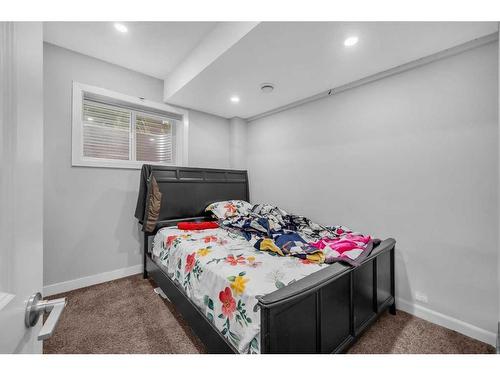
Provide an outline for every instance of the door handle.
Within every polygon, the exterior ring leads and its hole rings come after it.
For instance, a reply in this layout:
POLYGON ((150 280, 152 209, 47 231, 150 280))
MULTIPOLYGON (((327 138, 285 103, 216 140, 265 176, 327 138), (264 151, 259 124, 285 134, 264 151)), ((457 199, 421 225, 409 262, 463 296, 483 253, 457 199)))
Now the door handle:
POLYGON ((39 333, 38 338, 39 341, 44 340, 52 336, 54 332, 60 317, 65 307, 67 302, 66 298, 62 298, 51 300, 43 300, 41 295, 39 292, 32 295, 29 299, 27 303, 25 315, 25 324, 28 328, 36 325, 40 317, 44 313, 49 313, 49 315, 42 327, 39 333))

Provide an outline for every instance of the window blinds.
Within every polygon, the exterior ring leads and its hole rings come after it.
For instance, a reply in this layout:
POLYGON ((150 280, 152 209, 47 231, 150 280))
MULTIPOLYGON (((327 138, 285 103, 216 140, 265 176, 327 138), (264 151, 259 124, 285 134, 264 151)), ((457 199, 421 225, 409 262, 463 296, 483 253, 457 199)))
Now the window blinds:
POLYGON ((174 148, 173 139, 174 120, 156 115, 132 110, 117 106, 111 105, 85 98, 83 102, 83 156, 88 158, 130 160, 163 163, 173 163, 174 148))
POLYGON ((172 127, 171 120, 162 119, 144 115, 137 114, 135 117, 136 147, 136 159, 140 161, 150 161, 162 163, 171 163, 172 161, 173 148, 172 141, 172 127))
POLYGON ((83 156, 92 158, 130 160, 130 129, 131 113, 120 109, 92 102, 88 100, 84 100, 83 109, 83 156))

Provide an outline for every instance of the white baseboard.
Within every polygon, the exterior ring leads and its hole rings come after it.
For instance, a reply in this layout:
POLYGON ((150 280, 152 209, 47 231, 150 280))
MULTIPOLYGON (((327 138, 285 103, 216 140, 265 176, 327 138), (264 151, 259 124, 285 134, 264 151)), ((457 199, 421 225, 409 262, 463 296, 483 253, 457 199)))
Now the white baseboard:
POLYGON ((397 297, 396 304, 397 308, 410 314, 436 324, 455 331, 470 337, 494 346, 496 345, 497 334, 478 327, 457 319, 432 310, 420 305, 412 303, 397 297))
POLYGON ((67 281, 44 286, 43 289, 43 295, 48 296, 65 292, 101 283, 125 277, 137 274, 142 273, 143 269, 143 264, 133 266, 111 271, 67 281))

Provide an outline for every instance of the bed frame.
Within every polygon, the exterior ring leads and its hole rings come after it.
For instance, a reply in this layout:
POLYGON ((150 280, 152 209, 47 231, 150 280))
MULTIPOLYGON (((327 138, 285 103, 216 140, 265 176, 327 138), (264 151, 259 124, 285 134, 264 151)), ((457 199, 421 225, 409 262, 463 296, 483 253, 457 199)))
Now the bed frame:
MULTIPOLYGON (((261 321, 261 353, 344 353, 376 319, 387 310, 392 314, 396 314, 394 261, 395 239, 385 239, 357 268, 336 263, 267 295, 258 297, 261 321)), ((233 199, 249 200, 248 176, 246 171, 232 170, 150 166, 162 194, 162 205, 158 224, 153 232, 144 234, 144 278, 152 278, 202 341, 209 353, 238 353, 235 347, 227 341, 205 315, 184 293, 181 287, 174 282, 158 264, 152 260, 150 251, 153 237, 160 228, 175 225, 181 221, 198 221, 206 219, 203 209, 212 202, 233 199)))

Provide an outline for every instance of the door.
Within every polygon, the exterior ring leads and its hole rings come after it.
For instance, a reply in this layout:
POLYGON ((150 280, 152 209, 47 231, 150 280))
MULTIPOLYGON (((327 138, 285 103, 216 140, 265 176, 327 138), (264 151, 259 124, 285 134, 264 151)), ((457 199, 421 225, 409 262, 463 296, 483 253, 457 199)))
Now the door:
POLYGON ((0 342, 0 353, 42 353, 42 341, 37 340, 41 325, 41 319, 32 329, 25 326, 25 311, 29 297, 34 293, 42 290, 43 262, 43 68, 43 53, 42 24, 33 22, 0 22, 0 166, 0 342))

